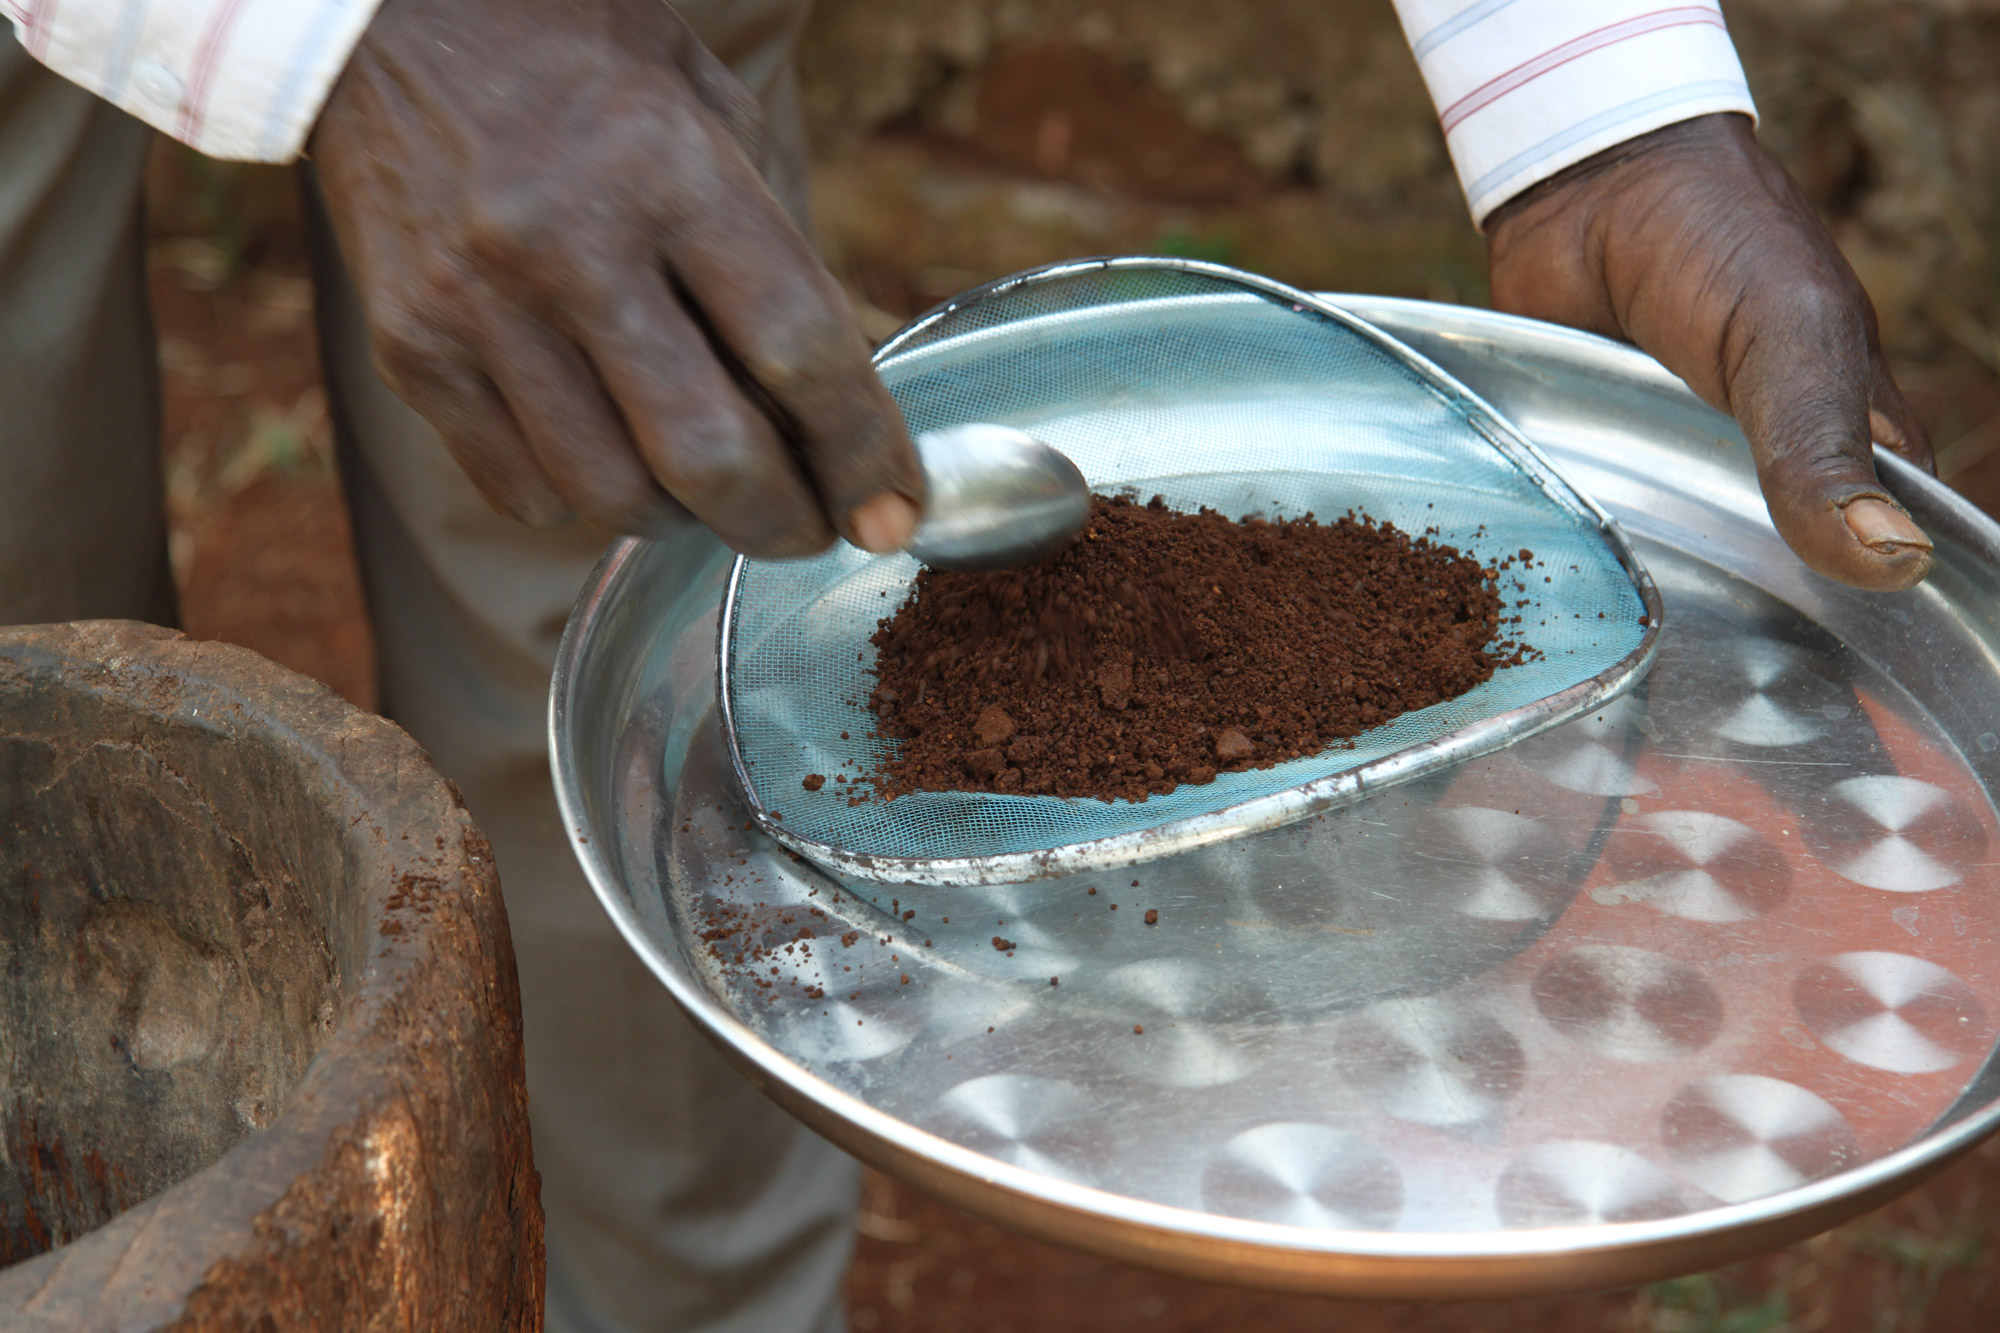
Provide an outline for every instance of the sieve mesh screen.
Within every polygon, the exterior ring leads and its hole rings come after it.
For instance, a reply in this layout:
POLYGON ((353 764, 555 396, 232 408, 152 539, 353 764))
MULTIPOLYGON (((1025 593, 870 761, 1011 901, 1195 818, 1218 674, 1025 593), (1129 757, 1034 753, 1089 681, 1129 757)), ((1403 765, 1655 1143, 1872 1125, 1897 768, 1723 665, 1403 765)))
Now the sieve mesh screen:
MULTIPOLYGON (((970 298, 887 347, 877 365, 915 433, 973 420, 1016 426, 1068 453, 1098 490, 1274 518, 1361 512, 1414 533, 1429 531, 1486 562, 1528 548, 1536 557, 1519 590, 1502 576, 1521 623, 1507 628, 1542 654, 1455 699, 1401 716, 1337 749, 1135 802, 934 791, 852 803, 847 778, 876 769, 890 742, 873 737, 871 633, 905 598, 919 566, 908 556, 875 557, 844 544, 812 560, 739 562, 725 622, 722 673, 726 728, 754 808, 774 833, 805 852, 884 859, 883 877, 921 879, 924 862, 999 857, 1016 879, 1033 877, 1020 859, 1208 817, 1210 837, 1240 809, 1246 829, 1310 813, 1332 799, 1268 801, 1310 783, 1392 769, 1414 777, 1410 748, 1442 743, 1444 757, 1464 757, 1596 705, 1641 674, 1650 649, 1648 582, 1608 522, 1490 411, 1385 336, 1291 292, 1208 266, 1121 261, 1039 274, 970 298), (1567 713, 1536 707, 1568 690, 1576 699, 1567 713), (829 778, 817 793, 802 787, 810 773, 829 778)), ((1127 843, 1113 860, 1145 855, 1127 843)))

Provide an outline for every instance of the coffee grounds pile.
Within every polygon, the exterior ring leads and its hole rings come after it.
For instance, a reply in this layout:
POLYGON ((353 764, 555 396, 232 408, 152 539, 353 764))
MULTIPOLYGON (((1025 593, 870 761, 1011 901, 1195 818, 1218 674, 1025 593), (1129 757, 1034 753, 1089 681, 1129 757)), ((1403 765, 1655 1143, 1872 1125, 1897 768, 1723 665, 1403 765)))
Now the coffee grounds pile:
POLYGON ((1231 521, 1217 512, 1177 513, 1160 500, 1096 497, 1087 530, 1066 549, 1029 568, 980 574, 923 569, 909 597, 875 632, 878 683, 869 700, 882 735, 900 742, 900 753, 869 777, 881 797, 923 790, 964 790, 1132 800, 1317 753, 1406 712, 1460 695, 1535 651, 1506 641, 1498 572, 1457 549, 1366 518, 1231 521))

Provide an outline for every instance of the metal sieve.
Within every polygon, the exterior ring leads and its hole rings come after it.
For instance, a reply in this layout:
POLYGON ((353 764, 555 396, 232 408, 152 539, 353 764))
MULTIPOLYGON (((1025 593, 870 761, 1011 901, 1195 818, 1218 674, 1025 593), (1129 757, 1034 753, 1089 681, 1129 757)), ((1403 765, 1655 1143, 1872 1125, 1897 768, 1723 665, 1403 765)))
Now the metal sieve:
POLYGON ((1489 406, 1422 356, 1328 301, 1260 277, 1199 261, 1131 257, 1066 263, 1017 275, 969 292, 912 323, 877 351, 876 366, 916 434, 977 420, 1019 427, 1070 455, 1098 491, 1161 495, 1173 506, 1279 518, 1358 511, 1490 559, 1531 549, 1536 569, 1507 588, 1517 637, 1541 653, 1457 698, 1406 714, 1318 754, 1189 786, 1139 802, 944 791, 857 800, 850 778, 875 770, 893 742, 874 736, 871 633, 906 596, 920 565, 908 555, 874 556, 847 545, 801 561, 736 560, 720 615, 718 684, 725 743, 754 820, 774 839, 832 870, 868 880, 935 884, 1012 882, 1132 864, 1309 817, 1534 734, 1596 708, 1638 682, 1654 658, 1662 613, 1657 590, 1616 523, 1489 406))

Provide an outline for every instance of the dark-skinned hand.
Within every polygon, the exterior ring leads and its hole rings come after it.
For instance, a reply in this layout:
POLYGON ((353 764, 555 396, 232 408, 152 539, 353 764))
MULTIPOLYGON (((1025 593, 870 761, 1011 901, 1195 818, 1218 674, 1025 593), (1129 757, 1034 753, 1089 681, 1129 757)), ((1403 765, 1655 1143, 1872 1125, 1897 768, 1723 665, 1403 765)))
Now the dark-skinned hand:
POLYGON ((614 530, 659 536, 695 516, 741 552, 772 556, 814 553, 840 535, 873 552, 900 548, 916 526, 924 494, 921 470, 898 411, 869 365, 868 346, 849 305, 757 172, 757 103, 663 0, 386 0, 337 83, 309 142, 335 229, 366 306, 376 361, 389 384, 434 425, 480 491, 499 510, 540 526, 579 516, 614 530))
POLYGON ((1881 354, 1874 310, 1863 288, 1795 183, 1757 144, 1747 117, 1715 114, 1663 128, 1596 155, 1507 202, 1487 220, 1493 297, 1500 309, 1627 339, 1659 360, 1709 403, 1736 416, 1753 451, 1765 500, 1778 532, 1807 566, 1863 590, 1892 591, 1916 585, 1931 568, 1931 542, 1882 487, 1873 467, 1871 439, 1928 469, 1933 467, 1927 434, 1895 384, 1881 354))

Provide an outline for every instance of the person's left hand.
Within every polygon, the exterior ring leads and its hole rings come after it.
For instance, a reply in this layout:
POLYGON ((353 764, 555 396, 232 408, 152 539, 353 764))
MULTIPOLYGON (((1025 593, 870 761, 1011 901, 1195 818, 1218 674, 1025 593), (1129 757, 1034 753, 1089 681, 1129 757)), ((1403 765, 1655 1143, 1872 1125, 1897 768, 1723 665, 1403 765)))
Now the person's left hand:
POLYGON ((1873 467, 1871 440, 1930 470, 1933 466, 1927 433, 1896 386, 1882 358, 1874 310, 1859 281, 1791 177, 1758 146, 1747 118, 1715 114, 1663 128, 1601 153, 1507 201, 1487 222, 1493 297, 1498 308, 1629 340, 1661 361, 1709 403, 1736 416, 1751 446, 1767 506, 1779 533, 1804 562, 1822 574, 1859 588, 1891 592, 1918 584, 1930 570, 1932 543, 1880 484, 1873 467))

